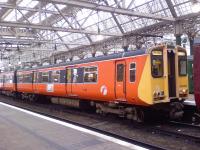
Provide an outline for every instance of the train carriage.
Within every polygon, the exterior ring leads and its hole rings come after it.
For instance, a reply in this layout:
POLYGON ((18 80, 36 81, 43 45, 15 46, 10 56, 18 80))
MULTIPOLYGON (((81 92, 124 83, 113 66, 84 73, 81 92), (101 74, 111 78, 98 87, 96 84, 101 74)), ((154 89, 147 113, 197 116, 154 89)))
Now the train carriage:
POLYGON ((53 103, 75 106, 79 106, 82 103, 88 103, 93 106, 95 106, 98 113, 113 113, 126 116, 129 118, 142 120, 143 115, 143 108, 148 109, 154 108, 169 111, 171 118, 178 118, 182 116, 182 102, 188 95, 187 57, 186 50, 183 48, 178 46, 176 47, 164 45, 159 45, 147 50, 139 50, 127 52, 104 56, 69 62, 64 64, 58 64, 56 65, 39 67, 34 69, 20 70, 16 71, 19 79, 21 74, 23 74, 23 85, 19 80, 17 88, 18 92, 27 93, 30 95, 45 95, 49 97, 53 103))

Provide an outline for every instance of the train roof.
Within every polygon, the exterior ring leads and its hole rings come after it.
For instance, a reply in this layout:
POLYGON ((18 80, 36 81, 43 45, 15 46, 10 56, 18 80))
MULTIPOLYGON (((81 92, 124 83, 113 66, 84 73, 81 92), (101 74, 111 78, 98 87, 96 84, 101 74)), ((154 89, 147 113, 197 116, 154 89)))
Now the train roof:
POLYGON ((33 68, 21 69, 18 70, 20 71, 25 71, 34 70, 46 68, 61 67, 71 65, 75 65, 84 63, 88 63, 93 62, 107 60, 120 58, 124 58, 132 56, 144 55, 146 52, 146 50, 134 50, 136 51, 131 51, 119 53, 114 54, 110 55, 103 56, 93 57, 85 59, 73 61, 66 62, 64 63, 56 64, 45 66, 41 66, 33 68))

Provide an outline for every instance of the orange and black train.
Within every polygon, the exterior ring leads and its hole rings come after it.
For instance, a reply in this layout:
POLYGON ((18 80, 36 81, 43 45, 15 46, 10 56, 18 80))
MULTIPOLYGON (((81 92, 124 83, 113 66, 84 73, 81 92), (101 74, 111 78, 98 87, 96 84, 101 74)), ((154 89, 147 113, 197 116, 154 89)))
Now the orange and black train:
POLYGON ((47 98, 54 103, 76 107, 79 107, 86 104, 92 107, 95 107, 97 113, 114 113, 134 120, 141 121, 144 119, 144 110, 159 110, 168 111, 171 118, 178 118, 182 116, 182 101, 187 98, 188 94, 187 61, 186 49, 178 46, 176 47, 164 45, 159 45, 146 50, 139 50, 126 52, 74 61, 68 62, 64 64, 59 64, 34 68, 11 71, 12 72, 2 72, 0 75, 0 89, 3 94, 19 96, 23 99, 35 100, 42 96, 47 98))

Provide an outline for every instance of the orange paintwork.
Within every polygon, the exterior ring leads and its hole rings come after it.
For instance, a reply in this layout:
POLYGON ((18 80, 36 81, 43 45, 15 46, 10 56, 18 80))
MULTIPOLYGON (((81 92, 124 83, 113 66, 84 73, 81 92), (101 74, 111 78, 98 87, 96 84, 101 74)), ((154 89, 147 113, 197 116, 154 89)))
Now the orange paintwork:
POLYGON ((140 80, 143 70, 147 55, 146 54, 139 56, 134 56, 127 58, 120 58, 113 60, 109 60, 96 62, 92 62, 85 64, 79 64, 71 66, 58 67, 50 68, 45 68, 36 70, 28 71, 20 71, 16 74, 25 74, 33 72, 46 72, 54 70, 66 70, 66 68, 74 68, 79 67, 96 66, 98 69, 98 81, 95 83, 33 83, 35 84, 27 83, 18 83, 17 87, 17 91, 20 92, 40 94, 52 96, 68 97, 77 98, 88 100, 105 101, 121 102, 126 103, 140 105, 146 105, 144 101, 140 100, 138 97, 138 91, 137 91, 140 80), (124 74, 125 76, 125 83, 116 83, 116 64, 122 62, 125 66, 124 74), (130 71, 130 63, 132 63, 135 62, 137 67, 136 68, 136 81, 132 83, 129 81, 130 71), (48 84, 53 86, 53 91, 48 92, 47 88, 48 84), (102 86, 107 90, 106 94, 104 95, 101 90, 102 86), (117 84, 121 84, 119 88, 116 88, 117 84))

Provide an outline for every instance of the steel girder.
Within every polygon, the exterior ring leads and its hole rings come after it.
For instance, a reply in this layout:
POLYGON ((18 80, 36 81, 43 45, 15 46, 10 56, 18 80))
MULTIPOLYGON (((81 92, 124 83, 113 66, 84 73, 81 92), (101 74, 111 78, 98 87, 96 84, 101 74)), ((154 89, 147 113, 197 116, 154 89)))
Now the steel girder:
MULTIPOLYGON (((53 3, 56 4, 70 5, 76 7, 90 9, 95 10, 108 12, 118 14, 132 16, 144 18, 159 20, 166 21, 175 21, 175 19, 170 17, 166 17, 152 14, 149 14, 137 12, 131 10, 120 8, 116 8, 111 6, 99 5, 99 4, 86 1, 78 0, 45 0, 47 2, 53 3)), ((44 1, 44 0, 38 0, 40 1, 44 1)))

